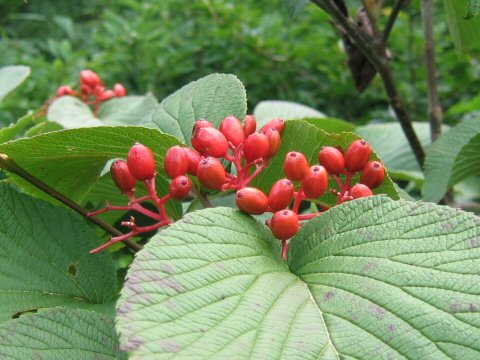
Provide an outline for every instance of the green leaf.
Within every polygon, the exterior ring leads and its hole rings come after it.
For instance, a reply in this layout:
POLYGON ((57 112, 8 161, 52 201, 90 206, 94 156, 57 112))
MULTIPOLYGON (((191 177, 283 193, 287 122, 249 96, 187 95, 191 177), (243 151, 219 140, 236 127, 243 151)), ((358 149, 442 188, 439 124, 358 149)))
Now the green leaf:
POLYGON ((27 137, 31 137, 37 135, 43 134, 49 132, 55 131, 62 130, 62 126, 55 122, 45 121, 43 121, 32 127, 26 132, 25 136, 27 137))
MULTIPOLYGON (((149 147, 154 153, 158 170, 162 175, 163 163, 163 157, 168 148, 179 143, 176 139, 169 135, 163 134, 157 130, 137 127, 98 127, 94 128, 83 128, 51 132, 30 138, 22 139, 0 145, 0 153, 4 153, 11 157, 18 165, 58 191, 76 201, 81 201, 85 195, 97 181, 103 168, 108 160, 118 158, 126 158, 129 148, 137 141, 149 147)), ((12 179, 31 194, 48 198, 41 191, 12 175, 12 179)))
POLYGON ((269 101, 263 101, 257 104, 254 110, 254 115, 257 121, 258 129, 273 118, 278 117, 287 120, 300 120, 306 118, 325 118, 325 114, 313 108, 295 102, 276 100, 269 101))
POLYGON ((20 135, 27 128, 33 124, 36 118, 36 114, 31 114, 21 117, 16 123, 4 128, 0 128, 0 143, 8 141, 13 139, 20 135))
POLYGON ((305 8, 310 2, 309 0, 284 0, 284 2, 291 18, 294 19, 298 16, 298 14, 304 10, 305 8))
POLYGON ((21 84, 30 74, 30 68, 26 66, 20 65, 13 65, 0 68, 0 103, 6 95, 21 84))
POLYGON ((480 224, 476 216, 432 204, 390 200, 386 197, 371 197, 340 204, 307 223, 291 241, 288 266, 280 260, 279 242, 273 238, 269 230, 249 216, 227 208, 207 209, 190 214, 152 239, 133 261, 117 307, 117 326, 120 333, 121 348, 135 358, 150 358, 159 357, 224 359, 233 358, 291 359, 386 358, 434 359, 447 358, 472 359, 480 357, 480 332, 477 319, 480 307, 480 286, 478 280, 480 250, 479 243, 480 224))
POLYGON ((480 118, 469 118, 462 121, 456 126, 442 136, 428 149, 425 161, 425 182, 422 191, 425 200, 437 202, 442 198, 449 188, 468 177, 480 174, 480 118))
POLYGON ((190 144, 190 138, 193 126, 196 120, 201 119, 206 119, 218 126, 223 118, 229 115, 232 115, 242 120, 245 116, 247 108, 246 99, 246 94, 244 86, 236 76, 223 74, 213 74, 190 83, 163 100, 153 112, 143 120, 142 126, 154 127, 173 135, 186 144, 190 144))
POLYGON ((158 103, 154 96, 150 93, 145 96, 128 96, 120 98, 114 98, 101 104, 98 115, 104 125, 138 125, 145 116, 151 113, 158 103))
POLYGON ((470 1, 468 6, 465 1, 451 0, 444 0, 449 27, 451 36, 456 47, 459 52, 465 52, 470 49, 478 46, 480 39, 478 35, 480 32, 480 17, 475 16, 478 12, 479 7, 478 6, 479 1, 477 0, 470 1))
POLYGON ((54 101, 48 108, 47 115, 47 120, 60 124, 63 128, 70 129, 84 127, 102 126, 102 122, 92 114, 90 107, 77 98, 70 96, 62 96, 54 101))
POLYGON ((0 184, 0 323, 27 312, 41 308, 60 306, 96 309, 107 312, 116 296, 116 277, 111 257, 106 253, 91 256, 88 251, 99 245, 99 241, 93 230, 76 214, 70 211, 16 192, 4 183, 0 184))
POLYGON ((305 118, 304 121, 308 122, 313 125, 320 129, 330 133, 351 132, 355 132, 355 125, 352 124, 340 119, 334 118, 315 118, 313 119, 309 118, 305 118))
MULTIPOLYGON (((340 146, 345 149, 349 144, 355 140, 360 139, 358 135, 351 133, 329 134, 319 129, 315 126, 304 121, 299 121, 291 120, 286 123, 285 131, 282 136, 282 144, 279 150, 267 167, 252 183, 260 188, 267 193, 276 181, 284 176, 283 164, 286 154, 290 151, 302 151, 311 165, 318 164, 318 153, 322 146, 340 146)), ((398 193, 391 179, 387 174, 382 185, 373 191, 377 194, 386 194, 395 199, 399 199, 398 193)), ((328 193, 319 198, 319 202, 328 205, 334 205, 336 202, 336 196, 328 193)), ((374 145, 371 158, 373 160, 380 160, 375 151, 374 145)), ((358 176, 353 178, 353 183, 359 180, 358 176)), ((329 188, 335 187, 331 180, 329 188)))
POLYGON ((56 308, 19 318, 0 325, 0 357, 7 359, 107 359, 126 359, 126 354, 119 351, 117 334, 115 332, 113 318, 85 310, 56 308))

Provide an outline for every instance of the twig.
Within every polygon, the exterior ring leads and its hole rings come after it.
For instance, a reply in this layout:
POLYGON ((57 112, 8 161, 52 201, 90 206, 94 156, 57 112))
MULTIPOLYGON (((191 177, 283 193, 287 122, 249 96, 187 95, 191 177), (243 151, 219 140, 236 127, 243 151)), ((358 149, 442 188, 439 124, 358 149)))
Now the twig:
POLYGON ((393 7, 382 34, 381 39, 382 44, 386 44, 387 41, 398 15, 405 1, 406 0, 397 0, 393 7))
MULTIPOLYGON (((100 219, 95 217, 87 217, 88 211, 72 200, 52 188, 26 171, 16 164, 14 160, 5 154, 0 154, 0 167, 19 176, 25 180, 64 204, 92 222, 113 236, 120 236, 124 234, 114 227, 100 219)), ((126 246, 135 251, 141 250, 142 246, 130 240, 122 241, 126 246)))
POLYGON ((212 206, 212 205, 207 197, 196 185, 192 185, 191 191, 195 194, 205 208, 211 208, 212 206))

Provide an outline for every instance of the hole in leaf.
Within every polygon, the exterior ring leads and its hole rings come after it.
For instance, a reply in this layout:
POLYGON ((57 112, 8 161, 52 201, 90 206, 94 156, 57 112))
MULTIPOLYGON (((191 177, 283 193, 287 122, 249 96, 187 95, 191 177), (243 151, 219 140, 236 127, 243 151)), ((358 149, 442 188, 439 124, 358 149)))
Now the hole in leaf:
POLYGON ((16 313, 12 316, 12 319, 16 319, 25 314, 30 314, 37 313, 38 309, 36 308, 32 308, 34 309, 23 310, 25 311, 20 311, 16 313))
POLYGON ((73 264, 71 264, 68 269, 68 272, 73 276, 75 276, 77 272, 77 267, 73 264))

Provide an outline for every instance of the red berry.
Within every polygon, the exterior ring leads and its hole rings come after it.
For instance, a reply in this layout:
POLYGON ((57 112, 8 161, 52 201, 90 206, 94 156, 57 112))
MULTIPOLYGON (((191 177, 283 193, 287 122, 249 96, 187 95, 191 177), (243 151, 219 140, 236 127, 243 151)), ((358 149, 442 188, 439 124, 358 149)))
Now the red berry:
POLYGON ((224 135, 228 142, 232 143, 236 148, 243 143, 245 139, 243 129, 241 124, 239 120, 233 116, 228 116, 224 118, 219 127, 219 129, 224 135))
POLYGON ((208 157, 200 161, 197 172, 197 177, 201 184, 207 188, 213 189, 220 190, 225 181, 226 177, 225 171, 221 163, 217 158, 212 157, 208 157))
POLYGON ((324 167, 319 165, 315 165, 310 168, 308 173, 302 180, 302 188, 304 193, 308 198, 313 199, 318 197, 324 194, 327 189, 328 185, 328 176, 327 172, 324 167))
POLYGON ((135 179, 129 170, 127 163, 123 160, 117 160, 112 163, 110 169, 110 173, 115 184, 120 189, 122 193, 126 193, 130 192, 134 189, 136 180, 135 179))
POLYGON ((246 115, 243 126, 244 136, 245 139, 256 131, 256 121, 254 116, 252 115, 246 115))
POLYGON ((87 70, 82 70, 80 73, 80 82, 92 88, 93 88, 98 85, 102 83, 101 82, 100 78, 96 73, 89 69, 85 69, 87 70))
POLYGON ((245 157, 248 162, 252 162, 258 159, 267 159, 270 149, 270 145, 267 137, 264 133, 256 133, 251 134, 244 143, 243 153, 245 157))
POLYGON ((167 152, 164 159, 164 168, 167 176, 173 179, 181 175, 185 175, 187 171, 188 167, 188 158, 186 153, 182 147, 177 145, 170 148, 167 152))
POLYGON ((284 120, 279 118, 274 118, 271 120, 262 127, 260 131, 261 132, 266 134, 269 129, 273 128, 277 130, 280 134, 280 135, 283 133, 285 126, 284 120))
POLYGON ((206 120, 202 119, 196 121, 192 129, 192 133, 191 142, 192 146, 200 152, 203 153, 203 151, 197 149, 202 149, 202 145, 199 139, 198 138, 198 133, 201 128, 208 127, 214 127, 213 124, 206 120))
POLYGON ((363 168, 363 167, 368 161, 371 153, 371 149, 369 145, 366 141, 362 140, 356 140, 352 142, 346 151, 344 156, 345 160, 345 168, 352 173, 356 172, 363 168))
POLYGON ((284 178, 277 181, 272 187, 269 194, 268 199, 269 206, 272 211, 278 211, 284 209, 289 205, 293 198, 295 189, 293 184, 289 179, 284 178))
POLYGON ((155 173, 155 162, 154 157, 150 149, 144 145, 137 143, 130 148, 128 155, 127 160, 128 167, 131 173, 136 179, 141 181, 150 179, 154 177, 155 173))
POLYGON ((116 96, 114 91, 112 90, 106 90, 102 92, 101 92, 98 97, 98 100, 103 101, 108 100, 116 96))
POLYGON ((309 166, 307 161, 303 153, 297 152, 292 151, 287 154, 284 163, 284 171, 287 177, 288 178, 293 181, 300 181, 303 177, 307 175, 309 171, 309 166))
POLYGON ((181 200, 185 198, 188 194, 192 186, 192 182, 191 181, 187 176, 181 175, 176 177, 172 180, 172 181, 169 186, 169 192, 172 197, 176 199, 181 200))
POLYGON ((363 168, 361 174, 361 178, 360 182, 366 185, 372 189, 378 187, 384 181, 385 172, 383 164, 378 161, 369 161, 363 168))
POLYGON ((318 159, 320 164, 330 173, 335 174, 339 174, 344 170, 345 166, 345 162, 344 157, 341 151, 337 148, 328 146, 323 146, 318 155, 318 159))
POLYGON ((267 210, 268 206, 268 199, 266 195, 259 189, 250 187, 246 187, 241 189, 237 191, 236 196, 236 203, 239 209, 249 214, 256 215, 262 214, 267 210))
POLYGON ((353 197, 353 199, 355 199, 363 197, 372 196, 373 194, 370 188, 364 184, 358 183, 352 187, 349 192, 349 195, 353 197))
POLYGON ((220 131, 215 128, 209 127, 199 128, 197 135, 198 143, 192 143, 192 145, 197 145, 198 148, 194 146, 196 150, 203 154, 217 158, 225 156, 228 151, 229 146, 226 138, 220 131))
POLYGON ((269 149, 268 158, 272 158, 277 152, 281 144, 281 138, 280 134, 277 129, 273 129, 273 128, 268 130, 266 134, 269 144, 269 149))
POLYGON ((187 173, 191 174, 196 176, 199 163, 203 158, 200 154, 195 151, 188 148, 182 148, 185 153, 187 157, 188 163, 187 173))
POLYGON ((121 84, 120 83, 116 83, 113 88, 113 90, 115 94, 116 97, 122 97, 126 96, 126 91, 125 87, 121 84))
POLYGON ((57 96, 59 97, 67 95, 73 95, 74 93, 73 89, 70 86, 66 85, 61 85, 57 90, 57 96))
POLYGON ((273 235, 278 239, 282 240, 286 240, 292 237, 297 233, 299 228, 299 224, 298 215, 294 212, 287 209, 276 212, 272 218, 270 225, 273 235))

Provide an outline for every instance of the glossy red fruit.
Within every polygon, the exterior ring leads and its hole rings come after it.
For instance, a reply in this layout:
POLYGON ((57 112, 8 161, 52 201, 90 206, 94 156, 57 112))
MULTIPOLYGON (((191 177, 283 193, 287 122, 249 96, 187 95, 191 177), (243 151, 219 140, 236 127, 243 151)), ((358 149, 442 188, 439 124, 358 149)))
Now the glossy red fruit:
POLYGON ((385 170, 383 164, 378 161, 369 161, 363 168, 361 174, 361 178, 360 182, 366 185, 372 189, 377 187, 382 184, 385 176, 385 170))
POLYGON ((288 153, 287 154, 284 163, 284 171, 287 178, 293 181, 299 181, 303 179, 303 177, 307 175, 309 171, 309 167, 308 162, 305 157, 303 153, 293 151, 288 153))
POLYGON ((119 189, 123 193, 127 193, 133 191, 136 181, 129 169, 127 163, 123 160, 117 160, 112 163, 110 169, 110 173, 114 182, 119 189))
POLYGON ((249 214, 255 215, 259 215, 264 213, 268 208, 268 199, 266 195, 260 190, 256 188, 251 187, 247 187, 241 189, 237 191, 235 200, 238 208, 243 211, 249 214))
POLYGON ((286 240, 292 237, 297 233, 299 228, 299 224, 298 215, 294 212, 287 209, 276 212, 272 218, 270 225, 273 235, 278 239, 282 240, 286 240))
POLYGON ((201 142, 198 138, 198 134, 199 130, 205 127, 214 127, 213 124, 206 120, 202 119, 196 121, 192 129, 192 132, 191 143, 194 149, 195 149, 201 153, 204 153, 201 142))
POLYGON ((269 129, 273 128, 277 130, 280 134, 280 136, 283 132, 285 127, 285 123, 283 119, 278 118, 274 118, 271 120, 262 127, 260 131, 261 132, 266 134, 269 129))
POLYGON ((318 197, 324 194, 327 189, 328 185, 328 175, 326 170, 323 166, 315 165, 310 168, 308 173, 302 180, 302 188, 304 193, 308 198, 313 199, 318 197))
POLYGON ((192 182, 191 181, 187 176, 181 175, 176 177, 172 180, 172 181, 169 186, 169 192, 172 197, 176 199, 181 200, 187 197, 192 186, 192 182))
POLYGON ((286 208, 291 202, 293 198, 295 189, 293 183, 288 179, 284 178, 277 181, 272 187, 269 193, 268 200, 269 207, 273 211, 278 211, 286 208))
POLYGON ((339 174, 344 170, 345 166, 345 162, 344 157, 341 151, 337 148, 328 146, 323 146, 318 155, 319 162, 329 173, 334 174, 339 174))
POLYGON ((125 87, 121 84, 120 83, 116 83, 113 88, 113 90, 115 94, 116 97, 122 97, 126 96, 126 91, 125 87))
POLYGON ((197 173, 199 163, 203 158, 200 154, 195 151, 188 148, 182 148, 185 153, 187 157, 188 163, 187 173, 197 176, 197 173))
POLYGON ((226 116, 222 121, 219 127, 219 129, 225 137, 227 141, 231 143, 236 147, 237 147, 243 143, 245 139, 243 129, 241 124, 239 120, 233 116, 226 116))
POLYGON ((181 175, 185 175, 188 169, 188 158, 186 153, 182 147, 177 145, 170 148, 167 152, 164 159, 164 168, 167 176, 173 179, 181 175))
POLYGON ((373 194, 370 188, 364 184, 358 183, 352 187, 349 192, 349 195, 353 197, 353 199, 355 199, 363 197, 372 196, 373 194))
POLYGON ((57 90, 57 96, 61 97, 62 96, 69 95, 73 95, 74 93, 73 89, 70 86, 66 85, 61 85, 57 90))
MULTIPOLYGON (((197 133, 198 144, 194 144, 198 146, 198 148, 194 146, 197 151, 208 156, 216 157, 216 158, 225 156, 227 153, 229 148, 227 140, 221 132, 215 128, 209 127, 205 127, 199 129, 197 133)), ((194 145, 193 140, 191 145, 194 145)))
POLYGON ((142 144, 136 142, 130 149, 128 154, 127 161, 128 167, 132 175, 138 180, 144 181, 153 178, 155 174, 155 162, 153 154, 149 148, 142 144))
POLYGON ((345 162, 345 168, 352 173, 356 172, 363 168, 368 161, 371 153, 371 149, 368 143, 364 140, 356 140, 350 144, 346 151, 344 156, 345 162))
POLYGON ((246 115, 243 126, 244 136, 245 140, 249 135, 253 134, 256 130, 256 121, 254 116, 252 115, 246 115))
POLYGON ((85 69, 87 70, 82 70, 80 73, 80 82, 92 88, 101 83, 100 77, 94 72, 89 69, 85 69))
POLYGON ((105 90, 99 94, 98 99, 102 101, 108 100, 116 96, 114 91, 112 90, 105 90))
POLYGON ((270 145, 267 137, 265 134, 256 132, 252 134, 245 140, 244 145, 243 151, 245 158, 248 162, 252 162, 258 159, 267 159, 270 149, 270 145))
POLYGON ((269 143, 269 147, 268 158, 272 158, 277 152, 281 144, 281 138, 280 134, 277 130, 272 128, 267 131, 266 135, 269 143))
POLYGON ((206 188, 220 190, 226 179, 226 174, 224 169, 221 163, 217 158, 212 157, 208 157, 200 161, 197 172, 197 177, 201 184, 206 188))

